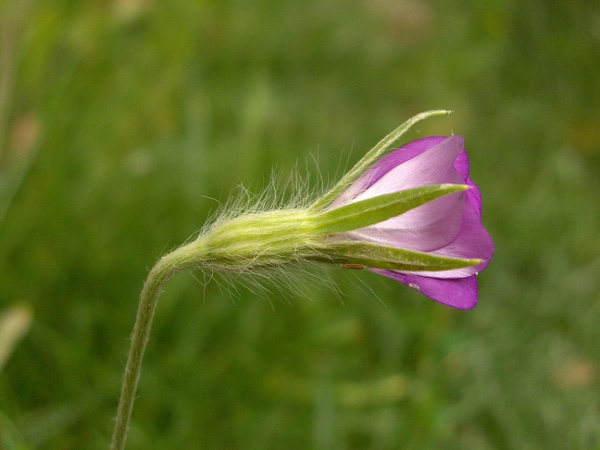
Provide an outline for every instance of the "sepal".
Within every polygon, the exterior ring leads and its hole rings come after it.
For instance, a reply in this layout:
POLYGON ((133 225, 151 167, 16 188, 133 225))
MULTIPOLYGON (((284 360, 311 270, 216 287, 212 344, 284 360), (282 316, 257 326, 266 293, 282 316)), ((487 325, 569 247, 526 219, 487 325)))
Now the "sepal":
POLYGON ((410 210, 444 196, 470 189, 468 185, 450 184, 443 184, 415 188, 378 196, 351 203, 320 214, 314 218, 314 230, 316 235, 324 235, 347 232, 376 224, 400 215, 410 210))
POLYGON ((314 211, 322 209, 326 207, 340 195, 370 166, 382 156, 383 156, 392 144, 397 140, 410 128, 416 123, 432 116, 450 114, 452 111, 444 110, 434 110, 425 112, 412 117, 390 133, 384 138, 374 147, 349 171, 327 192, 311 205, 310 209, 314 211))
POLYGON ((322 248, 319 255, 312 258, 322 262, 328 262, 342 265, 363 266, 374 269, 382 269, 406 272, 426 272, 451 270, 474 266, 481 263, 481 259, 466 259, 438 256, 431 253, 413 251, 406 249, 390 247, 371 243, 357 241, 355 242, 333 242, 322 248))

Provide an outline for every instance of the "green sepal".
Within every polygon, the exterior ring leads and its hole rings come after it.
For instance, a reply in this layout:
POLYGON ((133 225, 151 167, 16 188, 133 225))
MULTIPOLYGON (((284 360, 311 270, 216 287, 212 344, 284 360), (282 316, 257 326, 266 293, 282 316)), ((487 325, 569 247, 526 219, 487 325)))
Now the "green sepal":
POLYGON ((408 211, 438 198, 454 193, 469 189, 468 185, 446 184, 422 187, 386 194, 351 203, 315 216, 315 234, 322 235, 346 232, 379 223, 402 214, 408 211))
POLYGON ((373 148, 351 169, 327 192, 312 204, 309 209, 315 211, 323 208, 330 204, 355 181, 359 178, 362 173, 389 150, 389 147, 405 133, 414 124, 429 117, 439 115, 450 114, 452 111, 442 110, 434 110, 421 113, 411 118, 390 133, 384 138, 373 148))
POLYGON ((312 259, 317 261, 338 264, 347 264, 363 266, 367 268, 417 272, 428 271, 438 271, 451 270, 474 266, 481 263, 481 259, 464 259, 439 256, 427 253, 363 242, 328 243, 320 255, 312 259))

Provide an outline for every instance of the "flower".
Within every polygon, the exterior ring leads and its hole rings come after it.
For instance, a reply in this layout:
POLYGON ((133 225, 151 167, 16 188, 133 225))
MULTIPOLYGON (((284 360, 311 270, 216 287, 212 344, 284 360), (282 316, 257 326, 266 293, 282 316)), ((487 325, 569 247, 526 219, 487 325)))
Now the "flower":
POLYGON ((398 281, 443 304, 462 309, 473 308, 477 302, 477 274, 487 266, 495 249, 491 239, 481 222, 481 194, 469 177, 469 165, 462 136, 433 136, 413 141, 385 155, 391 144, 416 122, 433 115, 444 114, 448 111, 430 111, 413 117, 388 135, 371 150, 329 190, 307 207, 248 213, 219 219, 183 251, 180 266, 199 266, 212 272, 249 273, 278 268, 291 263, 313 262, 336 264, 344 268, 365 268, 398 281))
POLYGON ((430 137, 411 142, 383 157, 390 145, 415 123, 428 117, 450 113, 439 110, 422 113, 410 119, 383 139, 328 191, 306 208, 292 208, 242 214, 235 217, 225 214, 191 241, 162 257, 151 270, 142 291, 121 393, 111 448, 120 449, 124 447, 144 353, 162 285, 178 271, 199 266, 211 275, 215 271, 238 273, 274 269, 287 264, 312 261, 338 264, 346 268, 366 268, 414 288, 437 301, 456 308, 469 309, 477 303, 477 274, 487 266, 494 250, 491 238, 481 223, 481 197, 478 189, 469 177, 469 166, 462 137, 430 137))
POLYGON ((432 136, 413 141, 386 155, 362 173, 358 179, 329 206, 330 210, 383 195, 427 186, 452 184, 469 186, 467 190, 448 194, 384 221, 338 235, 335 239, 345 239, 422 252, 437 256, 473 260, 479 260, 477 264, 466 267, 434 271, 416 271, 394 270, 366 267, 371 270, 400 282, 441 303, 460 309, 471 309, 477 302, 477 274, 487 267, 494 251, 492 239, 481 222, 481 193, 469 177, 469 164, 462 136, 432 136))

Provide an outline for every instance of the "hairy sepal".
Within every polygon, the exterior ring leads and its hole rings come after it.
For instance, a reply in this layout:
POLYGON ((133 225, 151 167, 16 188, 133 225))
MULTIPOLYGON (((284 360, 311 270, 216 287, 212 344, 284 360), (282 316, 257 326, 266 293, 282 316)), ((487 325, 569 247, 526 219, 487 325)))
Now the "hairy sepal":
POLYGON ((337 198, 369 167, 389 150, 390 146, 397 140, 413 125, 418 122, 432 116, 450 114, 452 111, 442 110, 434 110, 421 113, 411 118, 390 133, 373 148, 349 171, 328 191, 312 204, 310 210, 317 211, 329 205, 337 198))
POLYGON ((473 266, 482 262, 478 259, 467 259, 444 257, 427 253, 363 242, 339 242, 329 244, 321 249, 320 255, 315 259, 322 262, 328 262, 342 265, 364 266, 368 268, 394 270, 406 272, 420 272, 441 271, 457 269, 473 266))
POLYGON ((265 267, 270 267, 306 259, 306 255, 314 253, 311 245, 313 234, 307 219, 307 213, 303 210, 282 210, 243 215, 218 224, 198 238, 198 243, 202 245, 204 254, 203 259, 199 265, 204 265, 227 272, 243 272, 265 267))

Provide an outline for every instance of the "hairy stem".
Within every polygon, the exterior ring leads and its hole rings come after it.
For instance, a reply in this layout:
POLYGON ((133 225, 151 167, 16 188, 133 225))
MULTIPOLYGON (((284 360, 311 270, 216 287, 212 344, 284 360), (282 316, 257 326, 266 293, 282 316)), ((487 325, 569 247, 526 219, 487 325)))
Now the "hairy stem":
POLYGON ((125 446, 128 428, 134 402, 137 386, 141 371, 143 357, 150 334, 151 326, 162 285, 177 272, 189 268, 199 265, 202 261, 203 255, 203 244, 202 240, 196 240, 171 252, 160 259, 150 272, 142 290, 135 323, 131 339, 131 344, 122 384, 122 388, 112 440, 111 450, 122 450, 125 446))

